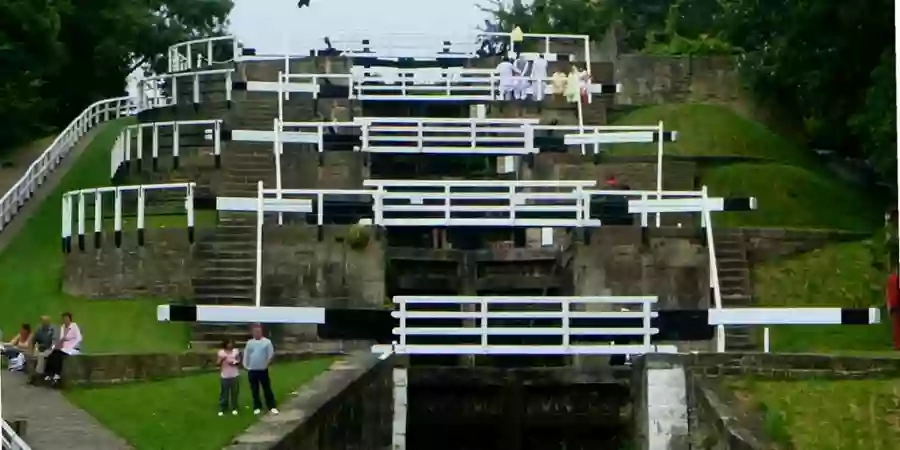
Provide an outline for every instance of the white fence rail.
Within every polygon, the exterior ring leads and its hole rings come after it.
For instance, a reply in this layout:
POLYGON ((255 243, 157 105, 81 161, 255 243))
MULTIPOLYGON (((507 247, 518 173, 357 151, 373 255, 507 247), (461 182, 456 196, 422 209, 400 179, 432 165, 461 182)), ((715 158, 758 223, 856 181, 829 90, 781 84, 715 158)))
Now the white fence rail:
MULTIPOLYGON (((360 100, 437 101, 495 101, 505 99, 501 90, 501 78, 494 69, 455 68, 438 69, 398 69, 389 76, 384 76, 370 69, 352 69, 355 73, 346 74, 290 73, 285 70, 279 76, 281 82, 257 81, 247 81, 247 91, 280 92, 287 98, 293 93, 308 93, 314 98, 325 97, 343 97, 360 100)), ((591 104, 594 94, 619 92, 622 86, 591 83, 584 81, 582 87, 587 95, 587 102, 591 104)), ((551 77, 540 79, 516 76, 509 78, 512 82, 535 83, 540 82, 544 84, 543 93, 554 94, 551 77)))
POLYGON ((424 355, 629 355, 659 352, 675 353, 676 347, 654 345, 650 339, 660 331, 652 326, 651 321, 658 314, 651 309, 657 298, 652 296, 634 297, 597 296, 561 297, 439 296, 397 296, 392 299, 396 309, 391 316, 399 320, 399 326, 391 331, 398 339, 391 345, 374 345, 372 351, 379 354, 424 355), (592 327, 580 326, 573 322, 580 319, 641 319, 641 326, 625 328, 617 327, 592 327), (521 343, 511 344, 493 343, 496 337, 547 337, 560 338, 557 344, 538 345, 521 343), (442 343, 409 342, 418 338, 432 338, 437 337, 475 338, 477 343, 442 343), (640 344, 618 344, 607 342, 583 342, 578 338, 605 337, 609 336, 636 339, 640 344), (427 325, 422 321, 445 320, 471 321, 471 326, 427 325), (497 323, 501 320, 544 321, 544 325, 506 326, 497 323), (591 310, 598 305, 607 311, 591 310), (435 307, 444 307, 442 311, 435 307))
POLYGON ((179 94, 178 80, 188 78, 192 80, 191 94, 193 104, 201 103, 201 96, 200 81, 201 77, 221 77, 224 83, 225 100, 230 103, 232 99, 232 86, 234 69, 214 69, 172 73, 143 78, 137 81, 138 109, 143 110, 177 105, 179 94), (163 84, 168 84, 169 92, 163 93, 163 84))
POLYGON ((16 433, 8 423, 4 420, 0 419, 0 449, 5 450, 31 450, 31 447, 19 436, 16 433))
POLYGON ((203 120, 189 120, 143 123, 129 126, 124 129, 117 138, 111 150, 110 165, 110 178, 113 178, 122 165, 127 166, 134 158, 140 170, 142 162, 147 157, 144 144, 145 133, 151 133, 150 154, 153 170, 157 170, 160 147, 160 130, 171 129, 171 152, 173 160, 173 169, 178 169, 179 163, 182 133, 185 127, 202 127, 205 140, 212 141, 214 159, 217 169, 221 164, 222 130, 223 119, 205 119, 203 120))
POLYGON ((218 63, 237 62, 241 54, 240 41, 232 35, 192 40, 178 43, 169 47, 168 52, 168 73, 196 70, 218 63), (229 53, 230 58, 222 60, 216 60, 216 49, 228 45, 230 49, 229 53))
POLYGON ((184 191, 184 208, 189 241, 194 242, 194 195, 196 183, 190 183, 176 183, 118 186, 112 186, 71 191, 64 194, 62 200, 62 222, 61 231, 63 251, 70 252, 72 247, 73 225, 77 234, 77 245, 80 250, 85 250, 85 238, 89 200, 93 203, 94 248, 101 246, 104 220, 103 206, 104 195, 111 193, 113 197, 113 227, 115 235, 115 244, 118 248, 122 243, 123 211, 123 193, 136 192, 136 225, 139 247, 144 245, 145 213, 148 192, 156 191, 184 191))
POLYGON ((6 225, 15 217, 20 207, 24 205, 30 198, 51 172, 55 170, 72 149, 90 129, 103 122, 130 115, 134 112, 134 105, 129 97, 120 97, 97 102, 89 106, 67 126, 42 154, 31 164, 24 174, 0 199, 0 233, 4 230, 6 225))

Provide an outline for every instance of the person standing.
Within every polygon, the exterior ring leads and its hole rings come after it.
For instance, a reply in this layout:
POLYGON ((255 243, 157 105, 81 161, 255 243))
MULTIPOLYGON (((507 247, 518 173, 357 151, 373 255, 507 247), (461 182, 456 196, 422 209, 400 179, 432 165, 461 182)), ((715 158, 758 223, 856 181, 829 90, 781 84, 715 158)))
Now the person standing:
POLYGON ((891 272, 888 278, 886 286, 886 301, 891 323, 893 346, 895 350, 900 350, 900 278, 897 271, 897 262, 891 262, 891 272))
POLYGON ((510 100, 513 96, 514 91, 517 85, 514 77, 521 74, 519 73, 509 58, 503 58, 497 67, 496 70, 499 76, 499 84, 500 100, 510 100))
POLYGON ((232 415, 238 415, 239 374, 240 354, 239 350, 235 349, 231 340, 224 340, 222 347, 217 353, 217 362, 220 368, 220 395, 219 399, 220 407, 219 416, 223 416, 230 406, 232 415))
POLYGON ((247 343, 243 355, 243 365, 247 371, 253 403, 254 414, 260 414, 262 407, 259 392, 261 387, 265 400, 265 404, 272 414, 278 414, 273 393, 271 387, 271 382, 268 368, 274 356, 274 349, 270 340, 263 336, 262 327, 259 323, 252 325, 252 337, 247 343))
POLYGON ((522 43, 524 40, 524 34, 522 29, 516 24, 510 34, 511 48, 511 52, 518 55, 521 51, 522 43))
POLYGON ((538 102, 542 101, 544 97, 545 85, 547 83, 548 71, 548 62, 542 52, 535 61, 533 61, 531 69, 532 91, 533 99, 538 102))

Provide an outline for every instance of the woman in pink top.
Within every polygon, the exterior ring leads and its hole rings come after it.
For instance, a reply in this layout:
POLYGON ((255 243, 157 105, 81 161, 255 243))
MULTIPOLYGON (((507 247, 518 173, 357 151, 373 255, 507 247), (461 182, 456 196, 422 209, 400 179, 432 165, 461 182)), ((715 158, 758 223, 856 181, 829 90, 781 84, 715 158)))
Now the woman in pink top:
POLYGON ((73 322, 71 313, 66 312, 62 314, 62 323, 59 340, 54 344, 53 349, 47 359, 44 373, 46 381, 50 381, 55 385, 60 382, 64 359, 67 356, 73 356, 80 353, 80 345, 82 341, 82 334, 77 324, 73 322))
POLYGON ((223 416, 228 408, 230 399, 231 415, 238 415, 239 371, 240 355, 239 350, 234 348, 233 344, 230 340, 226 340, 217 354, 217 363, 220 368, 220 376, 221 376, 219 401, 220 407, 219 416, 223 416))

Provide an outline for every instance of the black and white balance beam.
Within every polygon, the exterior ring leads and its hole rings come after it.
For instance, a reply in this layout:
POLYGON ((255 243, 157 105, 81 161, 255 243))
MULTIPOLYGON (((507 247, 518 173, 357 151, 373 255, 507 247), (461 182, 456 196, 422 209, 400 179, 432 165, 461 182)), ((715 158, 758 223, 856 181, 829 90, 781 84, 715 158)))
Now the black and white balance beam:
MULTIPOLYGON (((157 318, 159 322, 311 324, 319 324, 319 337, 326 339, 348 339, 371 340, 381 343, 390 343, 396 339, 394 332, 399 325, 398 313, 390 310, 372 309, 337 309, 314 307, 267 307, 212 305, 173 305, 158 305, 157 318)), ((654 341, 697 341, 713 339, 716 327, 720 325, 868 325, 881 323, 880 310, 876 308, 730 308, 702 310, 660 310, 650 324, 660 332, 653 336, 654 341)), ((572 328, 634 328, 642 326, 642 319, 618 319, 570 319, 572 328)), ((619 335, 590 337, 601 340, 616 340, 623 338, 619 335)), ((440 319, 448 323, 454 319, 440 319)))

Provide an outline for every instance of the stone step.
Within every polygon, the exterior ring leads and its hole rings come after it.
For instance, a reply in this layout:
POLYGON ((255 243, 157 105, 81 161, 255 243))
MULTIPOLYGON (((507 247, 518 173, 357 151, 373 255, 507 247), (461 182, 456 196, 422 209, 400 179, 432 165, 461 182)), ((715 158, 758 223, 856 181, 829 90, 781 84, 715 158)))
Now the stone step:
POLYGON ((255 277, 253 272, 248 275, 244 275, 240 276, 236 275, 214 276, 210 275, 205 275, 201 277, 195 277, 193 280, 193 285, 196 291, 196 287, 217 287, 228 286, 253 287, 255 282, 255 277))
POLYGON ((235 305, 250 306, 255 304, 255 297, 253 292, 249 294, 239 294, 235 293, 227 294, 213 294, 209 293, 197 294, 194 297, 196 304, 230 305, 235 305))
POLYGON ((239 278, 248 277, 255 281, 255 264, 238 267, 222 267, 218 265, 212 265, 201 267, 201 277, 206 278, 227 278, 234 277, 239 278))
POLYGON ((745 259, 723 258, 716 258, 717 267, 720 271, 726 269, 747 269, 748 263, 745 259))
POLYGON ((254 255, 253 257, 237 258, 223 258, 213 257, 205 259, 205 263, 210 267, 218 269, 239 269, 250 268, 255 271, 256 260, 254 255))
POLYGON ((720 283, 720 290, 722 294, 724 303, 724 297, 727 296, 746 295, 746 288, 742 285, 728 285, 720 283))
POLYGON ((741 307, 748 306, 752 305, 752 298, 750 295, 742 294, 725 294, 723 291, 722 298, 723 306, 728 307, 741 307))
POLYGON ((213 296, 236 296, 240 297, 247 296, 251 298, 254 296, 254 286, 251 282, 250 284, 235 284, 211 285, 203 284, 194 286, 194 292, 195 296, 204 296, 208 295, 213 296))
POLYGON ((743 279, 749 279, 750 274, 749 267, 727 267, 726 268, 720 267, 718 272, 720 276, 720 279, 727 277, 739 277, 743 279))
POLYGON ((230 259, 235 260, 240 260, 253 259, 256 257, 256 253, 255 249, 205 249, 199 248, 198 253, 199 255, 207 259, 226 260, 230 259))

